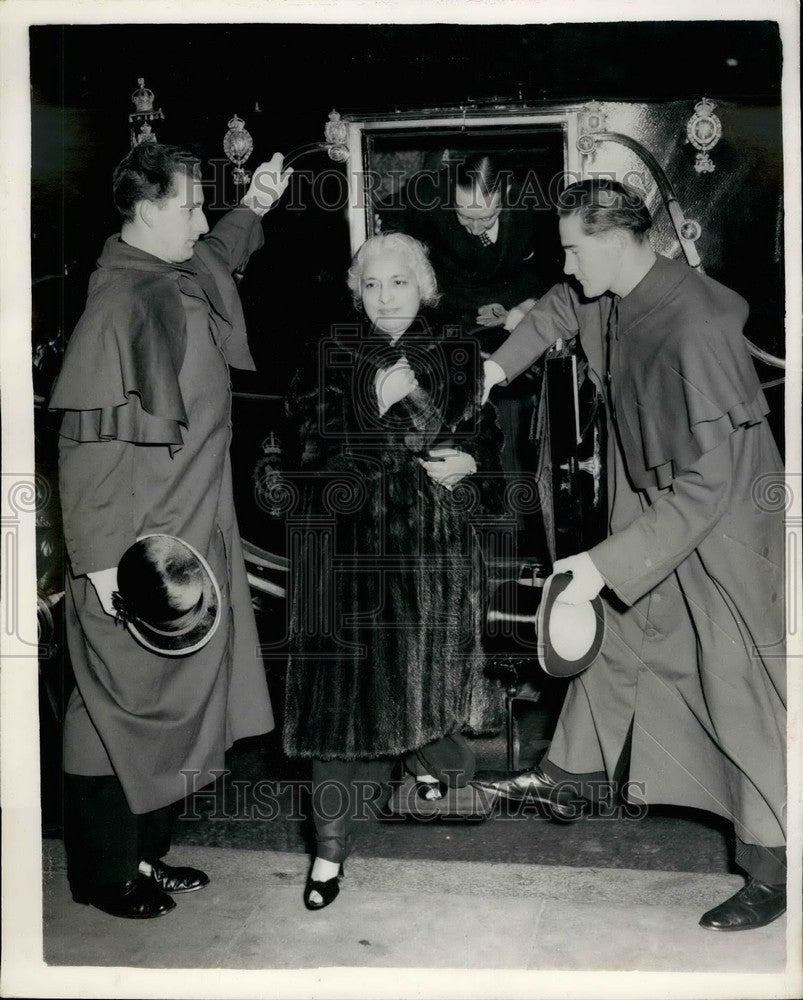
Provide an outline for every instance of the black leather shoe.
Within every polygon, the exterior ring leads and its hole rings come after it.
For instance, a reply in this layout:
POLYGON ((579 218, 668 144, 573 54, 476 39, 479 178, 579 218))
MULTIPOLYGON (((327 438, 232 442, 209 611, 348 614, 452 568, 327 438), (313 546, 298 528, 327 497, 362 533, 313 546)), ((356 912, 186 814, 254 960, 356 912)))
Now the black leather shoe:
POLYGON ((545 806, 553 818, 566 822, 573 821, 581 816, 587 804, 570 785, 555 782, 538 767, 512 777, 490 781, 474 780, 473 784, 496 792, 505 799, 532 805, 539 804, 545 806))
POLYGON ((96 887, 86 892, 80 891, 73 892, 73 897, 76 902, 93 906, 113 916, 132 919, 145 919, 158 917, 166 914, 176 907, 176 903, 157 886, 152 879, 140 875, 126 882, 96 887))
POLYGON ((150 876, 142 876, 150 879, 164 892, 173 894, 196 891, 209 884, 210 880, 209 876, 202 871, 191 867, 178 867, 166 865, 162 862, 149 862, 152 872, 150 876))
POLYGON ((722 931, 746 930, 765 926, 779 917, 786 911, 786 890, 784 885, 770 885, 751 878, 746 885, 730 898, 704 914, 699 922, 701 926, 707 929, 722 931))

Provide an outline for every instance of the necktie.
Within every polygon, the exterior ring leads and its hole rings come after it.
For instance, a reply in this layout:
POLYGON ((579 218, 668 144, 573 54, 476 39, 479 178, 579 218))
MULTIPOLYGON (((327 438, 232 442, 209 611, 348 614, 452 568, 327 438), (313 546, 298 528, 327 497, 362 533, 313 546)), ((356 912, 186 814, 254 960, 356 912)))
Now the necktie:
POLYGON ((611 309, 609 313, 606 334, 605 367, 605 383, 611 409, 613 413, 613 387, 612 380, 613 356, 618 346, 619 324, 619 307, 620 297, 615 295, 612 300, 611 309))

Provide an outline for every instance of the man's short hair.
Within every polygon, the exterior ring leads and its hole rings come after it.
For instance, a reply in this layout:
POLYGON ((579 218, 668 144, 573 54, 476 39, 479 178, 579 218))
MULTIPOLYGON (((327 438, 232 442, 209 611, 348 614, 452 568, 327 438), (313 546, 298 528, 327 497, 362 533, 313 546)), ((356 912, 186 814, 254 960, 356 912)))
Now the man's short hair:
POLYGON ((504 166, 497 158, 485 153, 475 153, 462 160, 454 161, 449 170, 452 194, 456 188, 482 195, 484 200, 489 201, 498 192, 504 199, 512 174, 512 170, 504 166))
POLYGON ((180 147, 155 143, 141 143, 130 151, 115 169, 113 177, 113 196, 115 204, 124 221, 132 221, 134 217, 134 207, 141 200, 158 201, 173 194, 173 180, 175 173, 180 172, 200 178, 200 159, 190 152, 180 147))
POLYGON ((558 197, 557 208, 560 217, 575 215, 579 217, 585 235, 593 235, 616 229, 627 229, 639 240, 644 239, 652 224, 651 215, 641 195, 634 189, 611 179, 602 178, 586 180, 569 185, 558 197))

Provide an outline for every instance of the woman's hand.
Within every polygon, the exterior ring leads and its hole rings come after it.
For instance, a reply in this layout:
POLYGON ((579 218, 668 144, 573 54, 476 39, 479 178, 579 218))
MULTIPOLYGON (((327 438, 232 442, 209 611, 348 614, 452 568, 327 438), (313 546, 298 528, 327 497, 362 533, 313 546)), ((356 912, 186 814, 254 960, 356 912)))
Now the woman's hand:
POLYGON ((406 358, 402 359, 390 367, 379 371, 376 376, 375 383, 379 407, 380 416, 384 415, 391 406, 403 399, 418 386, 417 379, 406 358))
POLYGON ((420 463, 433 481, 451 491, 466 476, 476 473, 477 467, 475 460, 472 456, 458 449, 445 447, 431 449, 429 455, 431 460, 419 459, 420 463))

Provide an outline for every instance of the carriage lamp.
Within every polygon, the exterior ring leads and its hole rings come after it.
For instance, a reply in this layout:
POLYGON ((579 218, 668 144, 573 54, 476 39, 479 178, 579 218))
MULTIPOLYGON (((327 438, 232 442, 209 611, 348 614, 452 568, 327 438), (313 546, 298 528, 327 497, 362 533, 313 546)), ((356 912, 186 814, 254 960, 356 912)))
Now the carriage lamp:
POLYGON ((250 172, 243 169, 243 165, 250 156, 253 151, 254 146, 252 137, 245 127, 245 123, 236 113, 228 123, 228 130, 223 140, 223 148, 227 157, 234 165, 233 177, 236 185, 246 185, 250 183, 251 177, 250 172))

